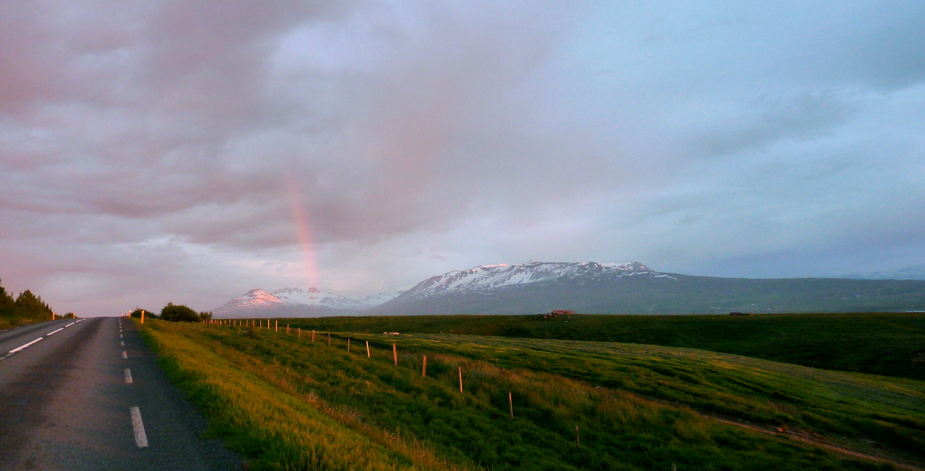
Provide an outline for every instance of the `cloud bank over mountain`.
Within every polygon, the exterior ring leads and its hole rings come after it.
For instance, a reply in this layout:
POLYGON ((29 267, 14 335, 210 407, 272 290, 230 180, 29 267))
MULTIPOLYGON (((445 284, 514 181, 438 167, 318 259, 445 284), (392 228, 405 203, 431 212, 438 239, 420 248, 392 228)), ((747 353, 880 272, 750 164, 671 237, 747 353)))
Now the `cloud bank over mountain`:
POLYGON ((349 295, 404 289, 427 276, 463 266, 543 260, 644 260, 667 271, 720 276, 824 276, 894 270, 925 263, 925 147, 921 131, 925 126, 925 7, 919 2, 779 2, 772 5, 676 2, 645 5, 560 2, 387 2, 349 1, 117 2, 88 0, 64 6, 49 1, 0 4, 0 277, 11 290, 37 289, 54 305, 85 315, 115 314, 140 303, 154 308, 171 301, 206 310, 253 287, 314 286, 349 295))

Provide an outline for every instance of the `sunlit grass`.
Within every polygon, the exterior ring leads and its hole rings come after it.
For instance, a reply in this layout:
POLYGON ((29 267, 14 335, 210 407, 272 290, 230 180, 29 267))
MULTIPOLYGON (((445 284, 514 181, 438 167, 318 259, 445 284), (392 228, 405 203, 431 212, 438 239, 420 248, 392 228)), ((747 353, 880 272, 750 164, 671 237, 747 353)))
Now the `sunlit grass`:
POLYGON ((310 394, 299 393, 293 374, 276 364, 267 364, 258 358, 240 353, 214 342, 202 343, 202 337, 195 335, 203 327, 148 321, 152 329, 143 329, 144 334, 156 345, 168 374, 187 392, 191 401, 203 409, 210 421, 209 433, 226 439, 229 446, 249 458, 249 469, 316 469, 347 470, 454 469, 443 465, 426 450, 405 446, 384 446, 369 436, 345 426, 325 410, 325 406, 310 394))
MULTIPOLYGON (((860 428, 845 416, 871 404, 850 403, 830 410, 816 392, 799 392, 814 378, 788 383, 780 378, 794 376, 753 359, 689 350, 615 344, 465 337, 420 337, 349 334, 335 335, 331 347, 322 336, 313 344, 307 336, 221 326, 152 324, 144 331, 159 344, 172 375, 210 417, 212 433, 223 437, 258 469, 671 469, 673 463, 680 469, 893 469, 889 466, 843 458, 815 447, 725 424, 701 415, 698 411, 721 412, 759 422, 782 422, 820 430, 841 429, 855 433, 860 428), (399 367, 393 365, 391 342, 398 343, 399 367), (761 390, 773 385, 778 394, 767 398, 761 390), (366 358, 365 339, 372 342, 372 358, 366 358), (427 355, 427 377, 421 375, 423 355, 427 355), (463 370, 464 393, 459 392, 459 368, 463 370), (346 336, 354 339, 348 354, 346 336), (815 425, 810 415, 826 426, 815 425)), ((856 414, 856 420, 878 420, 917 436, 923 411, 904 408, 923 397, 920 383, 899 381, 882 390, 864 383, 864 375, 837 377, 822 377, 840 395, 856 389, 875 406, 868 415, 856 414), (894 416, 905 415, 907 422, 891 421, 894 416)))

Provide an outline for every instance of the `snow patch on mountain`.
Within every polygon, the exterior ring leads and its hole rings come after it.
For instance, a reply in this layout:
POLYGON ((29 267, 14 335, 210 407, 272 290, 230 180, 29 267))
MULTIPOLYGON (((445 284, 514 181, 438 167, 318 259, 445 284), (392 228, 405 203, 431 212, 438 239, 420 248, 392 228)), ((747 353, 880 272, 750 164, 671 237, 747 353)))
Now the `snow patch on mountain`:
POLYGON ((350 297, 329 293, 313 287, 307 289, 297 288, 282 288, 271 293, 261 289, 252 289, 240 297, 234 299, 212 312, 220 315, 227 312, 247 310, 269 310, 278 308, 299 307, 313 307, 334 309, 348 311, 358 311, 375 307, 396 297, 400 293, 381 293, 373 295, 358 297, 350 297))
POLYGON ((423 281, 397 298, 402 300, 419 299, 456 293, 481 293, 486 294, 494 290, 508 286, 558 281, 572 279, 611 279, 638 276, 675 279, 672 275, 653 271, 639 262, 623 263, 571 262, 543 262, 532 261, 515 265, 500 264, 480 266, 461 271, 452 271, 423 281))

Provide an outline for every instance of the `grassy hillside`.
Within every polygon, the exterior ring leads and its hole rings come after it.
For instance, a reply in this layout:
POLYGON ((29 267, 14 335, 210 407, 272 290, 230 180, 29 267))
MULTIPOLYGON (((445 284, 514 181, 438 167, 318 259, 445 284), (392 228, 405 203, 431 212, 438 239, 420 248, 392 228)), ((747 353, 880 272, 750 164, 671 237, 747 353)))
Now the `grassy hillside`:
POLYGON ((860 372, 925 380, 925 313, 863 313, 859 314, 818 314, 762 315, 739 317, 724 315, 637 316, 615 315, 576 315, 545 319, 540 316, 431 316, 355 317, 279 320, 306 329, 377 333, 387 332, 418 333, 437 333, 528 338, 620 342, 694 348, 742 355, 820 368, 860 372))
POLYGON ((158 349, 169 374, 210 417, 210 434, 221 436, 249 459, 249 469, 600 469, 628 470, 657 469, 815 469, 825 470, 896 469, 890 465, 844 456, 797 440, 801 435, 823 442, 925 463, 925 384, 918 381, 828 371, 697 350, 613 343, 430 335, 419 336, 343 333, 311 341, 309 332, 257 330, 249 328, 198 324, 178 325, 155 321, 146 324, 142 332, 158 349), (398 365, 393 364, 392 343, 398 345, 398 365), (422 376, 423 356, 427 358, 427 376, 422 376), (760 429, 775 431, 780 427, 783 434, 760 433, 760 429), (459 390, 459 371, 463 375, 463 392, 459 390), (754 429, 733 425, 749 423, 754 429), (372 345, 367 359, 366 341, 372 345))

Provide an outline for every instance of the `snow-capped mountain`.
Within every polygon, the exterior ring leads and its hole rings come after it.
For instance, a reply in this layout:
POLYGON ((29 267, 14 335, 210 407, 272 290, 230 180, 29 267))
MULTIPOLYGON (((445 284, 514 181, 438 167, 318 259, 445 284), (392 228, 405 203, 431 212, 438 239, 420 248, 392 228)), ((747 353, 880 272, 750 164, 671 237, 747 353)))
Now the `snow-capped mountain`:
MULTIPOLYGON (((693 276, 655 271, 640 263, 552 262, 531 261, 523 264, 480 266, 466 270, 449 272, 423 280, 407 291, 360 297, 346 297, 314 289, 285 288, 272 292, 255 289, 213 311, 216 317, 304 317, 346 315, 493 314, 534 314, 560 310, 569 310, 586 314, 659 314, 726 313, 733 311, 761 313, 786 312, 861 312, 905 310, 918 311, 925 310, 925 281, 828 278, 754 279, 693 276)), ((911 277, 918 273, 910 268, 902 274, 911 277)))
POLYGON ((402 300, 420 299, 451 294, 474 293, 486 294, 503 287, 528 284, 581 279, 586 280, 620 279, 626 277, 639 276, 674 279, 672 275, 653 271, 638 262, 627 263, 563 262, 543 262, 531 261, 527 263, 512 265, 503 264, 480 266, 465 271, 452 271, 442 275, 432 277, 419 283, 414 287, 398 296, 402 300))
POLYGON ((502 264, 481 266, 461 271, 453 271, 426 279, 393 299, 366 312, 373 315, 486 313, 497 314, 519 314, 548 312, 555 309, 563 309, 589 313, 623 312, 623 295, 613 290, 627 290, 636 285, 649 289, 655 286, 668 289, 684 276, 654 271, 639 262, 622 263, 570 262, 530 262, 512 265, 502 264))
POLYGON ((854 280, 830 278, 776 279, 752 279, 693 276, 655 271, 638 262, 626 263, 532 262, 516 265, 488 265, 428 278, 390 301, 363 313, 371 315, 466 314, 526 314, 547 313, 553 310, 568 310, 588 314, 659 314, 728 313, 733 311, 763 313, 782 312, 843 312, 917 310, 925 309, 925 281, 881 280, 854 280))
POLYGON ((217 317, 249 317, 260 316, 289 317, 305 315, 322 315, 351 314, 377 306, 396 297, 400 293, 381 293, 374 295, 359 297, 348 297, 325 292, 313 287, 306 290, 299 288, 285 288, 270 292, 260 289, 252 289, 240 297, 234 299, 212 312, 217 317))

